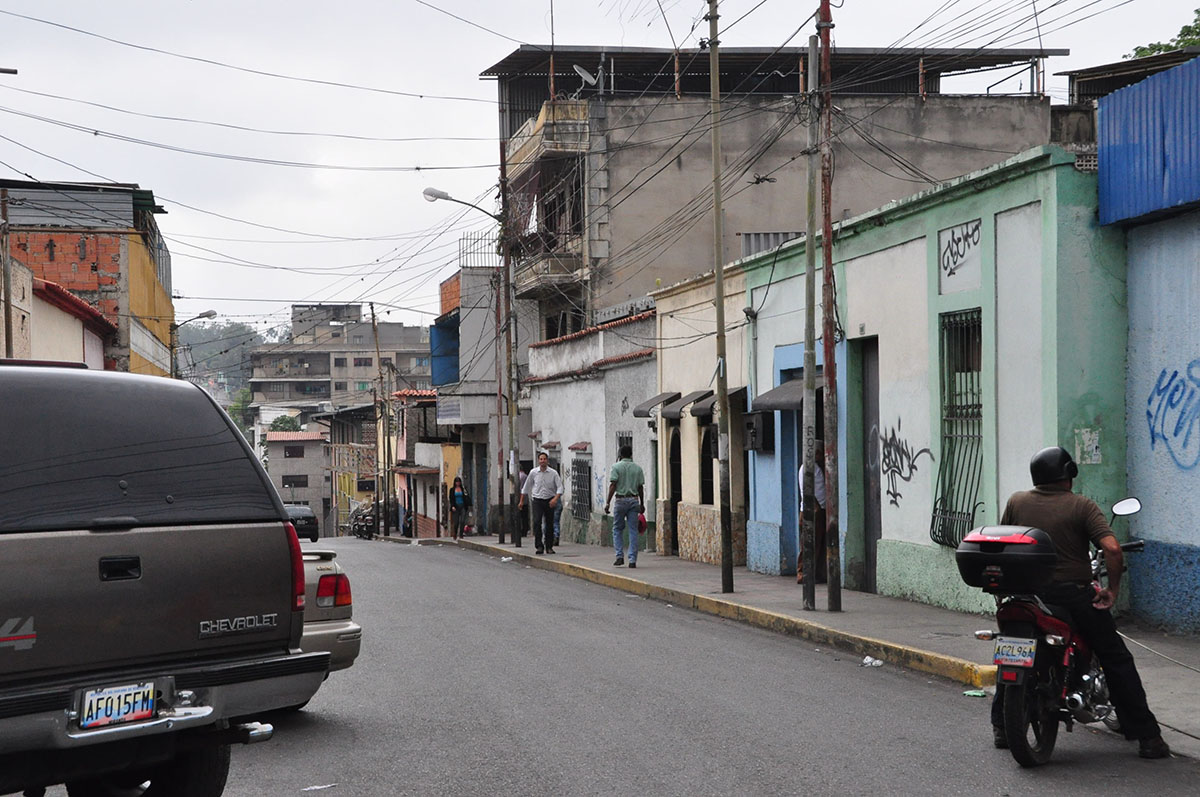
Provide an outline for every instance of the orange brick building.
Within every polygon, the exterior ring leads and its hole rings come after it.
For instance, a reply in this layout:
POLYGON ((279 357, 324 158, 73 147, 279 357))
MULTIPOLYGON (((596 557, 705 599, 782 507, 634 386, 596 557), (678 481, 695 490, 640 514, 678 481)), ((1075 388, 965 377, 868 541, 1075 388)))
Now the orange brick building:
POLYGON ((44 183, 0 179, 0 189, 5 194, 10 228, 10 255, 32 270, 34 277, 56 283, 98 311, 117 330, 103 341, 105 369, 160 375, 170 375, 170 326, 175 315, 170 293, 171 273, 170 255, 153 216, 166 212, 156 204, 152 192, 127 184, 44 183))

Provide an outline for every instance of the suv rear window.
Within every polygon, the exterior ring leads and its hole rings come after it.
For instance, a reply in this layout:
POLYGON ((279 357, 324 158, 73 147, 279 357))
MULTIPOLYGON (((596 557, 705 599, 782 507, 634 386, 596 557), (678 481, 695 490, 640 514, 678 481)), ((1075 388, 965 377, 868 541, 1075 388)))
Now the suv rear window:
POLYGON ((0 427, 0 533, 91 528, 106 525, 170 525, 270 520, 281 518, 278 500, 260 465, 226 415, 196 385, 163 378, 83 370, 2 366, 0 370, 0 403, 5 417, 0 427))

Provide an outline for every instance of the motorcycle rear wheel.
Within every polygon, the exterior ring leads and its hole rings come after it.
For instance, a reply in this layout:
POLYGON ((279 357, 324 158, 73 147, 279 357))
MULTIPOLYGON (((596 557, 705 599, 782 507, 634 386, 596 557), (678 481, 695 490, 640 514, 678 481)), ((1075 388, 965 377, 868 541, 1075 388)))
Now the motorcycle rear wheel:
POLYGON ((1016 761, 1023 767, 1034 767, 1048 762, 1055 746, 1059 724, 1059 718, 1056 703, 1050 693, 1049 685, 1034 672, 1029 672, 1023 684, 1006 686, 1004 694, 1004 728, 1010 751, 1016 761))

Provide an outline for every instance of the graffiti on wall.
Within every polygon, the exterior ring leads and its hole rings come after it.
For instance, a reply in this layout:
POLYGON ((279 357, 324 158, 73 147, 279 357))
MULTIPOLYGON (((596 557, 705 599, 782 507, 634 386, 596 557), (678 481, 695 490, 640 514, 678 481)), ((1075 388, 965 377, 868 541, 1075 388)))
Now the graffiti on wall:
POLYGON ((941 267, 947 276, 953 276, 969 261, 969 257, 979 244, 981 237, 981 220, 976 220, 941 232, 939 236, 939 258, 941 267))
POLYGON ((938 238, 939 281, 939 293, 945 294, 979 287, 982 268, 982 252, 980 247, 982 228, 982 221, 978 219, 939 231, 938 238))
MULTIPOLYGON (((902 496, 899 481, 910 482, 918 471, 918 460, 923 455, 927 455, 932 463, 934 458, 930 450, 926 448, 915 450, 909 442, 900 437, 900 429, 902 422, 899 418, 895 427, 881 434, 878 426, 872 426, 870 451, 879 451, 880 458, 878 464, 881 474, 887 479, 887 494, 890 504, 899 507, 902 496)), ((869 463, 873 470, 877 463, 869 463)))
POLYGON ((1163 368, 1148 396, 1146 414, 1150 435, 1150 446, 1153 451, 1161 443, 1179 468, 1189 470, 1195 468, 1200 461, 1200 382, 1200 358, 1188 363, 1184 374, 1178 369, 1163 368))

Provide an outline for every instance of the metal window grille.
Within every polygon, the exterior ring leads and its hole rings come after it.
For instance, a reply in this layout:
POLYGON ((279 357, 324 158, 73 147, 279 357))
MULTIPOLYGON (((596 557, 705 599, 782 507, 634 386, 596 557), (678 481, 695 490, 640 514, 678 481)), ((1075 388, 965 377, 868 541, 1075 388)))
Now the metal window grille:
POLYGON ((940 359, 941 363, 940 402, 942 415, 941 434, 941 460, 938 473, 930 531, 931 540, 941 545, 955 548, 974 525, 975 514, 980 504, 978 496, 982 475, 982 310, 976 309, 944 314, 940 316, 940 359))
POLYGON ((629 431, 618 431, 616 434, 616 449, 617 455, 619 458, 621 449, 624 446, 629 446, 632 450, 633 442, 633 434, 629 431))
POLYGON ((787 241, 804 236, 802 232, 744 232, 740 233, 742 257, 747 257, 774 248, 787 241))
POLYGON ((580 520, 587 520, 590 516, 592 507, 591 498, 591 487, 592 469, 590 460, 579 457, 575 457, 572 461, 571 478, 571 516, 580 520))

